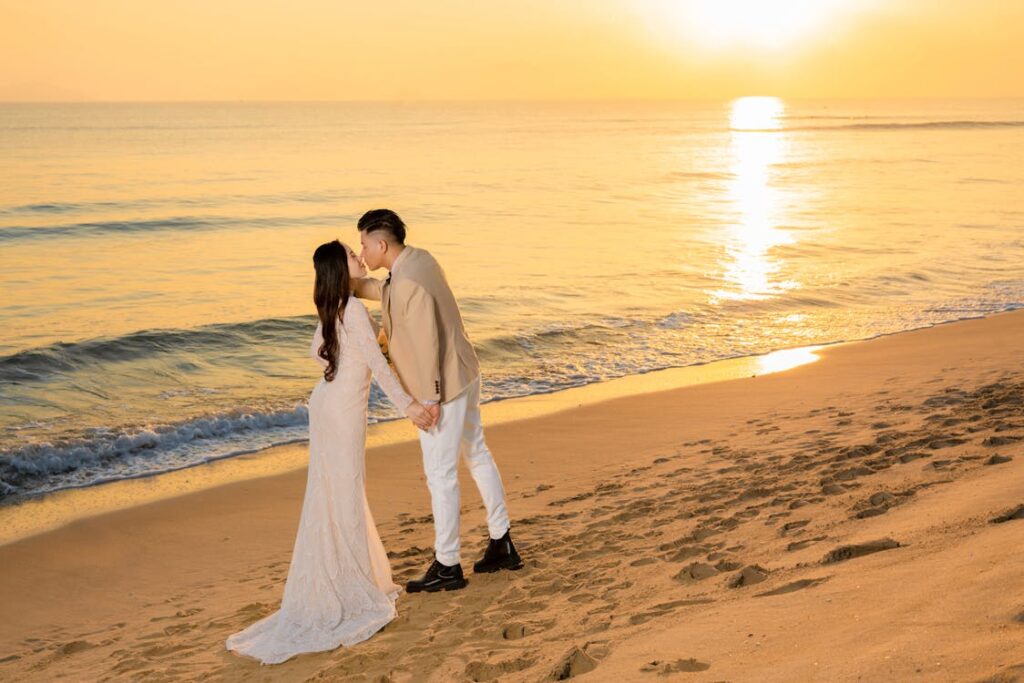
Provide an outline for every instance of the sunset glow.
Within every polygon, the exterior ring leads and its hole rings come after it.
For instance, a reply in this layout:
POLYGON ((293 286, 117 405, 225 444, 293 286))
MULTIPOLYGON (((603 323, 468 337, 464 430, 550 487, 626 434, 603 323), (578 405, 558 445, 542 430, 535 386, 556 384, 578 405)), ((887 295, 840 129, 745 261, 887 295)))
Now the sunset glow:
POLYGON ((756 94, 796 97, 1024 96, 1024 81, 1011 66, 1024 60, 1018 27, 1024 23, 1024 3, 983 0, 940 3, 921 0, 628 0, 543 2, 526 0, 513 6, 483 5, 466 0, 429 4, 405 0, 382 3, 342 3, 329 0, 301 0, 291 3, 250 0, 124 2, 119 0, 21 2, 0 0, 0 101, 352 101, 579 99, 727 99, 756 94))
POLYGON ((837 32, 839 21, 855 9, 863 12, 875 3, 864 0, 799 0, 774 1, 760 0, 719 0, 712 2, 701 0, 666 1, 658 8, 688 37, 706 47, 715 48, 727 48, 741 46, 776 49, 792 46, 802 40, 824 31, 837 32))

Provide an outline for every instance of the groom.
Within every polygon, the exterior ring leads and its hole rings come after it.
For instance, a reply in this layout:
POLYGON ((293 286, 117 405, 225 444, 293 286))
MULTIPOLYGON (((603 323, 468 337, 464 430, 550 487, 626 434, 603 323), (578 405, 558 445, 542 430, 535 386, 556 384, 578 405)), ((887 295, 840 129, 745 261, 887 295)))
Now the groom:
POLYGON ((485 442, 480 415, 480 374, 477 356, 465 332, 458 306, 439 264, 427 251, 405 245, 406 226, 396 213, 385 208, 366 212, 358 221, 363 259, 370 271, 385 267, 391 272, 385 281, 365 277, 357 282, 354 293, 361 298, 380 300, 390 357, 406 390, 435 414, 437 422, 431 429, 419 432, 424 468, 431 497, 435 534, 435 558, 423 578, 407 582, 407 592, 462 589, 467 583, 460 563, 458 462, 460 451, 465 458, 486 507, 490 541, 482 558, 474 564, 474 572, 493 572, 502 569, 519 570, 523 563, 510 537, 510 525, 500 473, 485 442))

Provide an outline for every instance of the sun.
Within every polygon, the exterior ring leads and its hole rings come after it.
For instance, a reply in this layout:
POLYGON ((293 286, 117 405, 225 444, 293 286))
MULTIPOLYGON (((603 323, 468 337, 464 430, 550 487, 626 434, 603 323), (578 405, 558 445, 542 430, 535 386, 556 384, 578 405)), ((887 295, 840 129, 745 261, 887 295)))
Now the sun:
POLYGON ((754 96, 738 98, 731 103, 730 120, 730 129, 736 131, 753 131, 772 130, 781 128, 780 118, 786 113, 783 101, 775 97, 754 96))
POLYGON ((839 28, 848 11, 862 8, 875 0, 654 0, 653 4, 659 21, 669 22, 661 27, 673 26, 683 31, 688 41, 713 49, 749 47, 773 50, 785 48, 834 31, 839 28))

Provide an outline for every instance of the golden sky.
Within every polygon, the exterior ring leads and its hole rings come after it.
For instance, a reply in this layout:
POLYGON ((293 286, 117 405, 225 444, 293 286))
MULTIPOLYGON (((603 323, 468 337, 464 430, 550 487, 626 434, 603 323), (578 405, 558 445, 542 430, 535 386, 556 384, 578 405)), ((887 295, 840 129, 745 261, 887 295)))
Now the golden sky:
POLYGON ((496 2, 469 0, 0 0, 0 100, 370 100, 682 98, 726 98, 755 94, 797 97, 976 96, 1024 96, 1024 41, 1018 40, 1024 21, 1024 0, 528 0, 496 2))

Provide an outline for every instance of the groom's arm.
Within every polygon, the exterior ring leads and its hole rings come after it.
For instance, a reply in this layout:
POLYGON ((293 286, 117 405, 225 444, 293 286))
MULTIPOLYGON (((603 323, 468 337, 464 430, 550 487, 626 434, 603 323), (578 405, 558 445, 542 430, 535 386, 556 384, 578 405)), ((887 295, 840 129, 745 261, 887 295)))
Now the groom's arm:
POLYGON ((402 307, 403 316, 402 326, 407 334, 414 340, 407 352, 411 357, 404 359, 402 376, 414 390, 414 394, 422 403, 441 401, 440 345, 435 302, 433 296, 417 283, 407 278, 393 282, 392 301, 399 300, 403 302, 402 307))
POLYGON ((354 289, 353 293, 359 298, 380 301, 382 298, 382 281, 375 278, 367 277, 354 280, 354 289))

